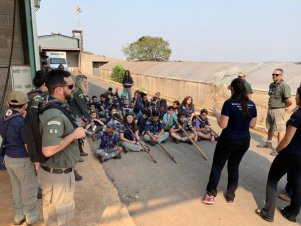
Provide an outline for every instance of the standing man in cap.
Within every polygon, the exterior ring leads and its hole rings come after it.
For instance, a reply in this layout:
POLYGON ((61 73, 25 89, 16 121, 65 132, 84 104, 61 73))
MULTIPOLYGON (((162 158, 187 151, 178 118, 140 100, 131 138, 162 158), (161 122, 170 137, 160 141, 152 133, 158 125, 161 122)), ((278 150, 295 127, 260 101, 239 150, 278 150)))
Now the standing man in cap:
POLYGON ((30 160, 24 141, 24 117, 26 113, 26 109, 28 104, 28 99, 26 94, 18 91, 14 91, 9 94, 8 99, 9 108, 6 112, 4 117, 0 119, 0 133, 3 140, 3 147, 5 155, 4 160, 10 179, 12 189, 14 212, 14 225, 21 225, 26 221, 27 225, 32 225, 40 220, 39 209, 37 203, 37 195, 38 189, 37 180, 33 164, 30 160))
MULTIPOLYGON (((44 111, 40 116, 40 123, 42 138, 42 151, 45 156, 50 158, 41 164, 38 173, 38 178, 43 194, 43 213, 46 225, 64 225, 74 218, 74 210, 75 206, 74 199, 75 182, 74 171, 75 166, 80 156, 78 140, 85 137, 85 130, 81 127, 74 128, 70 119, 60 110, 55 108, 51 108, 44 111)), ((74 88, 74 84, 70 73, 62 70, 54 70, 49 73, 46 83, 49 93, 49 100, 47 104, 51 104, 56 105, 69 111, 67 101, 71 99, 74 88)))
POLYGON ((253 90, 251 86, 251 84, 246 81, 246 73, 244 72, 239 72, 238 74, 238 78, 242 79, 244 82, 247 92, 249 99, 250 101, 252 98, 253 90))
MULTIPOLYGON (((275 131, 277 133, 277 137, 278 145, 283 138, 286 129, 285 122, 285 112, 288 107, 292 104, 291 94, 291 90, 289 86, 284 82, 283 77, 283 69, 279 68, 274 70, 272 75, 273 81, 270 85, 268 94, 269 96, 268 106, 268 110, 266 118, 266 124, 268 131, 268 136, 267 140, 264 144, 260 144, 256 146, 260 148, 265 148, 272 149, 272 138, 275 131)), ((270 155, 276 155, 276 151, 272 151, 270 155)))

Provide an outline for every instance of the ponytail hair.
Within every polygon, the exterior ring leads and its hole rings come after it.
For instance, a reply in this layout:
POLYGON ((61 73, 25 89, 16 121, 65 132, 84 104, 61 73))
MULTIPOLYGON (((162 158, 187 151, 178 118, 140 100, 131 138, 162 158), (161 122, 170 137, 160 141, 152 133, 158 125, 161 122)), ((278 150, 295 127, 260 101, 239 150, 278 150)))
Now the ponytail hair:
POLYGON ((245 82, 241 79, 237 78, 232 81, 230 86, 232 90, 232 94, 230 98, 231 100, 238 101, 241 105, 243 118, 245 118, 249 116, 249 113, 247 104, 249 100, 247 93, 246 87, 245 86, 245 82))

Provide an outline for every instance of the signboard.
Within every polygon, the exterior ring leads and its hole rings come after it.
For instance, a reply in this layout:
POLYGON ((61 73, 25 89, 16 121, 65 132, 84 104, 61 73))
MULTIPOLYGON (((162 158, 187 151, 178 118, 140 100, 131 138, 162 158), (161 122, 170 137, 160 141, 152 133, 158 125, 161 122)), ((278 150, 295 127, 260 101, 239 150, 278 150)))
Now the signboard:
POLYGON ((32 85, 31 70, 30 66, 11 66, 11 76, 12 86, 12 90, 16 91, 20 91, 26 93, 27 93, 32 90, 32 85))

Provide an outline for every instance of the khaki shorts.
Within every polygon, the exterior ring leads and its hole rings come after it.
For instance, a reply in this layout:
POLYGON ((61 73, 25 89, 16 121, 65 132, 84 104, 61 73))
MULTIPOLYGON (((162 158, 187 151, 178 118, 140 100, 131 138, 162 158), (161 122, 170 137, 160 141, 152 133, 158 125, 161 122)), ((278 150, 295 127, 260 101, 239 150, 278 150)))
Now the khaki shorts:
POLYGON ((266 119, 266 125, 267 129, 270 129, 274 131, 272 132, 283 132, 286 130, 285 119, 285 110, 284 108, 280 108, 278 109, 272 109, 268 110, 267 116, 266 119))

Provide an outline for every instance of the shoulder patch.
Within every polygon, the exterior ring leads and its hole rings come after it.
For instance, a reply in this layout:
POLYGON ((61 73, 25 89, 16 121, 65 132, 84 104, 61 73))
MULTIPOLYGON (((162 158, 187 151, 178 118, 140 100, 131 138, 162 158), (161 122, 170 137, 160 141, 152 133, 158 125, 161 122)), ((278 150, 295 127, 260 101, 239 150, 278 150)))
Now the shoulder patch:
POLYGON ((57 121, 50 121, 46 124, 49 125, 61 125, 61 122, 57 121))

